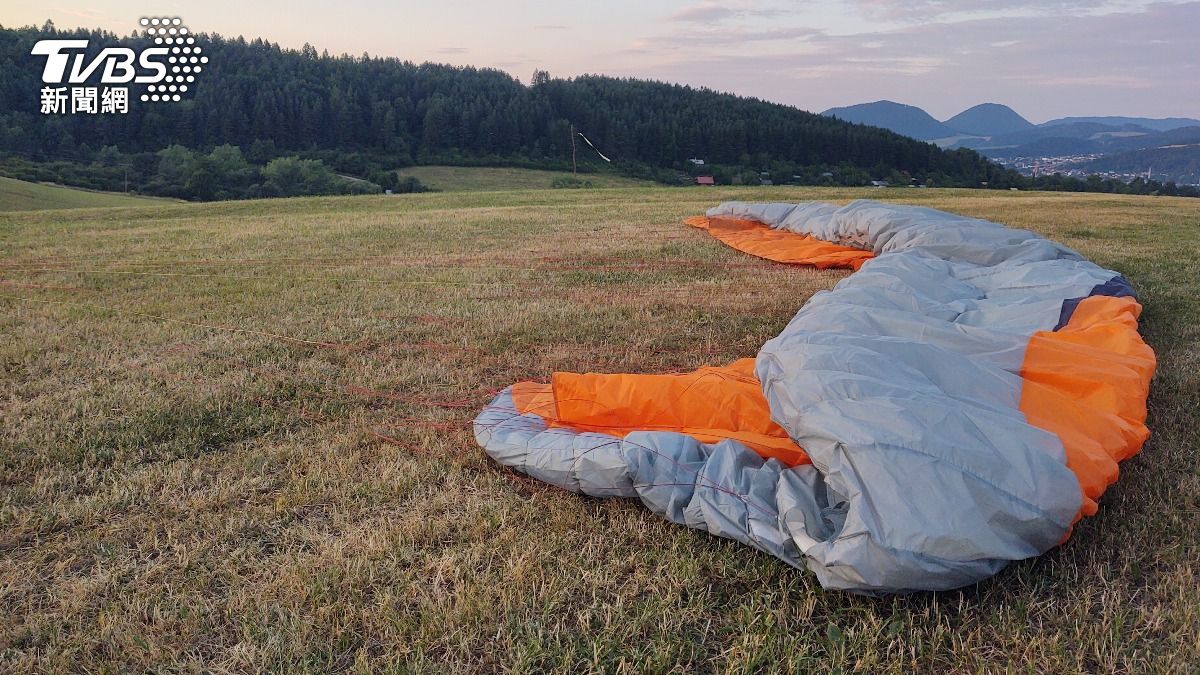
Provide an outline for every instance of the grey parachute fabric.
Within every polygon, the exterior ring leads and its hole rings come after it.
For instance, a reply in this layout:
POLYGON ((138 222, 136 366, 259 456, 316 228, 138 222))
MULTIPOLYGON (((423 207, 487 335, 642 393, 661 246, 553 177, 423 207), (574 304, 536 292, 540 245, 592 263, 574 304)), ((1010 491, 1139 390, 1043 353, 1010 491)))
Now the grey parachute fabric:
POLYGON ((796 566, 811 569, 824 587, 870 594, 952 589, 991 577, 1011 561, 1037 556, 1066 539, 1081 509, 1081 487, 1058 435, 1030 423, 1022 410, 1022 366, 1032 335, 1060 327, 1068 307, 1106 287, 1120 289, 1107 295, 1131 295, 1122 277, 1035 233, 925 208, 857 201, 848 205, 724 203, 708 211, 708 217, 753 221, 778 230, 871 251, 876 256, 829 291, 815 294, 779 335, 761 347, 754 368, 774 421, 806 452, 812 463, 789 467, 732 439, 709 445, 679 432, 643 431, 621 437, 547 425, 542 416, 517 410, 510 388, 501 393, 474 421, 475 438, 496 461, 553 485, 592 496, 635 498, 669 520, 748 544, 796 566))

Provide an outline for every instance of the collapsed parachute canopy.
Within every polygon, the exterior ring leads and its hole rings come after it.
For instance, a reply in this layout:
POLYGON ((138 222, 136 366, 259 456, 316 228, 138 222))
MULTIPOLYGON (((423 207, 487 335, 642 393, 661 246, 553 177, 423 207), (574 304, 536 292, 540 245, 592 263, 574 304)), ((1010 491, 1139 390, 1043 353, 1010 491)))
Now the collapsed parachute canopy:
POLYGON ((519 383, 501 393, 475 420, 475 437, 495 460, 549 483, 588 495, 636 498, 670 520, 740 541, 814 571, 824 587, 868 593, 950 589, 988 578, 1011 561, 1035 556, 1064 541, 1079 517, 1096 513, 1096 500, 1118 475, 1118 462, 1135 454, 1146 440, 1146 399, 1156 357, 1136 332, 1140 307, 1126 279, 1037 234, 930 209, 857 201, 848 205, 724 203, 687 223, 746 253, 785 263, 860 269, 830 291, 816 294, 756 357, 683 375, 611 375, 555 373, 549 384, 519 383))

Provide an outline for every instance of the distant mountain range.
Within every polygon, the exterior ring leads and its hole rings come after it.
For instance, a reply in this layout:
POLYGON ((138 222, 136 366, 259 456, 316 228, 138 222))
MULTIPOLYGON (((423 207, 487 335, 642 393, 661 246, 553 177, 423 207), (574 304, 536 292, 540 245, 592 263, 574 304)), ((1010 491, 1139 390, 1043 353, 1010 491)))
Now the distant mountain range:
POLYGON ((1196 167, 1200 162, 1200 119, 1187 118, 1097 117, 1066 117, 1035 125, 1007 106, 994 103, 979 104, 943 121, 938 120, 919 107, 888 101, 878 101, 828 110, 821 114, 850 122, 879 127, 947 148, 971 148, 989 157, 1021 169, 1033 169, 1093 171, 1130 175, 1156 168, 1157 177, 1189 183, 1200 182, 1196 167))
POLYGON ((1021 132, 1035 128, 1033 124, 1007 106, 993 103, 983 103, 968 109, 943 122, 948 127, 962 133, 980 136, 989 136, 1021 132))
POLYGON ((929 141, 956 136, 961 134, 933 117, 919 107, 884 100, 841 108, 834 108, 824 111, 822 115, 849 122, 885 128, 900 134, 920 140, 929 141))
POLYGON ((1065 124, 1082 123, 1093 123, 1111 126, 1134 125, 1143 127, 1158 131, 1167 131, 1181 127, 1200 125, 1200 120, 1188 118, 1159 118, 1102 116, 1100 117, 1068 117, 1051 120, 1040 125, 1046 127, 1065 124))

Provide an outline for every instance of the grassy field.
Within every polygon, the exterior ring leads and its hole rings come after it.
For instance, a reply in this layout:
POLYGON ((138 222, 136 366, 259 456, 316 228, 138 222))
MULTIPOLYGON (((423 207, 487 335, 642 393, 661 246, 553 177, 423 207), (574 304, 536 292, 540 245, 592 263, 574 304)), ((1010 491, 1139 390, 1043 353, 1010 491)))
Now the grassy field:
POLYGON ((21 211, 54 209, 129 206, 162 204, 166 200, 115 193, 93 191, 56 185, 28 182, 0 176, 0 211, 21 211))
MULTIPOLYGON (((417 166, 400 170, 400 176, 414 176, 425 185, 440 191, 458 192, 465 191, 493 191, 550 189, 556 179, 572 177, 572 172, 514 168, 438 166, 417 166)), ((578 180, 590 182, 594 188, 634 187, 651 186, 650 182, 612 174, 579 173, 578 180)))
POLYGON ((0 214, 0 670, 356 671, 378 669, 501 671, 1023 671, 1196 672, 1200 648, 1200 200, 947 190, 661 189, 527 191, 308 199, 0 214), (514 475, 491 462, 472 440, 468 422, 497 388, 560 370, 660 372, 747 357, 781 329, 810 293, 834 284, 844 273, 784 267, 742 255, 679 223, 722 199, 843 200, 860 196, 908 200, 1040 231, 1127 275, 1143 294, 1143 332, 1161 360, 1151 399, 1152 440, 1066 545, 965 591, 874 599, 822 592, 813 577, 748 548, 667 523, 629 502, 580 498, 514 475))

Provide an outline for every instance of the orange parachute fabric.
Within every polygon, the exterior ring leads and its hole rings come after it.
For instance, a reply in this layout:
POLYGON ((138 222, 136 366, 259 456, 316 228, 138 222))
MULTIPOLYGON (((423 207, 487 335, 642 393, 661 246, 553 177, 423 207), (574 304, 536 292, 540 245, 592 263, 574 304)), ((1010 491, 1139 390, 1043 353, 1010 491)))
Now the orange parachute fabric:
POLYGON ((1142 305, 1130 297, 1092 296, 1081 301, 1066 325, 1056 331, 1041 331, 1031 337, 1021 370, 1023 384, 1019 406, 1029 424, 1058 435, 1064 448, 1068 466, 1078 479, 1083 496, 1082 515, 1092 515, 1097 511, 1096 499, 1118 478, 1118 463, 1137 453, 1148 437, 1146 400, 1156 364, 1154 352, 1142 339, 1136 328, 1142 305))
POLYGON ((520 413, 533 413, 542 417, 549 427, 566 427, 623 437, 633 431, 672 431, 689 435, 704 443, 715 443, 728 439, 737 440, 764 457, 774 458, 790 466, 809 462, 808 457, 770 417, 769 408, 760 383, 754 375, 754 358, 745 358, 724 367, 703 367, 691 373, 651 375, 554 373, 550 384, 525 382, 515 385, 512 393, 515 406, 520 413))
POLYGON ((771 228, 759 222, 747 220, 698 216, 684 220, 686 224, 706 231, 713 237, 734 248, 754 256, 782 263, 808 265, 821 269, 842 267, 857 270, 868 260, 875 256, 871 251, 835 244, 809 236, 771 228))
MULTIPOLYGON (((1077 476, 1081 490, 1081 515, 1095 514, 1097 497, 1118 477, 1118 462, 1136 454, 1148 437, 1145 402, 1155 366, 1155 355, 1136 330, 1141 304, 1129 297, 1092 296, 1081 301, 1068 321, 1060 330, 1036 332, 1030 339, 1021 371, 1023 382, 1020 409, 1030 424, 1059 436, 1065 451, 1068 468, 1077 476)), ((768 404, 750 357, 722 367, 705 366, 691 373, 654 375, 554 373, 550 383, 522 382, 512 388, 516 410, 541 416, 549 427, 568 428, 623 437, 634 431, 672 431, 686 434, 706 444, 733 438, 763 456, 791 466, 809 463, 808 455, 771 418, 768 404)), ((870 252, 768 227, 753 221, 700 216, 684 221, 738 250, 773 261, 827 268, 859 268, 874 255, 870 252)))

